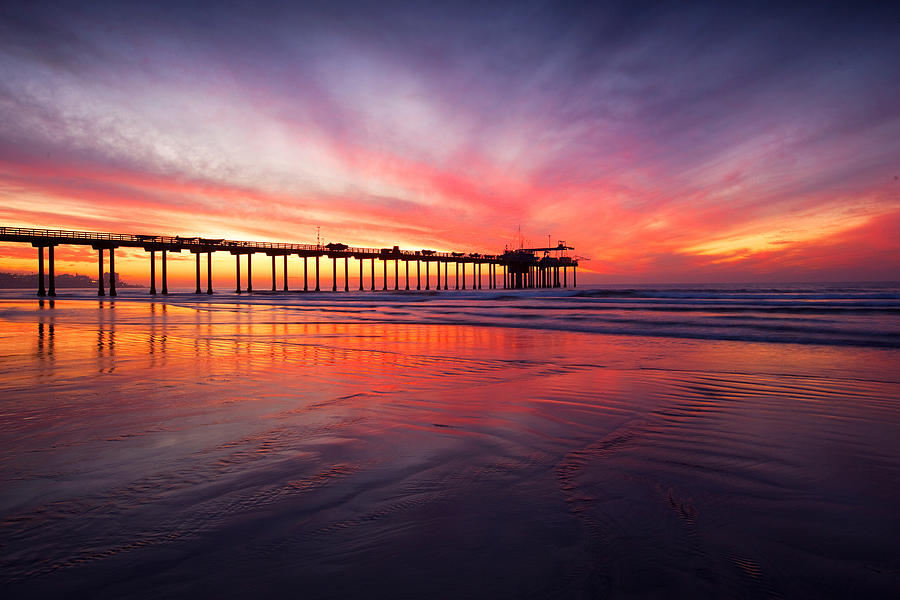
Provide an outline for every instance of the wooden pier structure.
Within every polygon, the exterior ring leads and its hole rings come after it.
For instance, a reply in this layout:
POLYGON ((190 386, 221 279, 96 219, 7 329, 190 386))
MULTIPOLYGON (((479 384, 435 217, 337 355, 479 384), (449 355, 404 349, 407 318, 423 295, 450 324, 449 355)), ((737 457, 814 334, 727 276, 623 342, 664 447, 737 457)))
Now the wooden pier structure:
POLYGON ((402 250, 397 246, 382 249, 354 247, 339 243, 319 245, 267 242, 254 242, 194 237, 125 234, 12 227, 0 227, 0 242, 29 243, 38 250, 38 296, 55 296, 54 273, 55 247, 61 245, 89 245, 98 252, 98 296, 106 295, 104 280, 104 253, 108 251, 109 271, 109 296, 116 296, 115 249, 121 247, 140 248, 149 253, 150 295, 157 294, 156 279, 157 252, 160 254, 161 278, 160 294, 169 294, 167 276, 167 253, 187 251, 195 255, 195 294, 205 293, 201 286, 201 255, 206 254, 206 294, 212 294, 212 253, 227 252, 235 256, 236 293, 252 292, 252 258, 255 253, 271 257, 272 291, 288 291, 288 258, 295 255, 303 259, 303 286, 301 292, 320 291, 320 262, 323 257, 332 261, 332 291, 338 292, 338 261, 343 260, 343 291, 350 291, 349 259, 359 260, 359 290, 376 291, 375 260, 383 261, 381 291, 401 289, 400 262, 404 263, 405 281, 402 290, 410 290, 410 263, 415 262, 415 290, 432 290, 431 265, 436 269, 436 290, 451 290, 450 270, 453 265, 453 290, 466 290, 467 264, 471 273, 471 289, 482 289, 483 271, 487 271, 487 289, 498 289, 498 277, 502 277, 501 289, 552 288, 569 287, 568 272, 571 268, 571 285, 575 288, 577 260, 562 253, 575 249, 562 242, 556 247, 509 250, 497 255, 426 250, 402 250), (276 271, 277 256, 283 259, 283 290, 277 290, 276 271), (246 288, 242 290, 241 257, 246 256, 246 288), (47 248, 47 285, 45 289, 44 248, 47 248), (393 282, 388 282, 388 265, 393 260, 393 282), (364 281, 365 261, 369 261, 369 282, 364 281), (314 279, 310 281, 309 259, 314 263, 314 279), (422 279, 424 262, 424 287, 422 279))

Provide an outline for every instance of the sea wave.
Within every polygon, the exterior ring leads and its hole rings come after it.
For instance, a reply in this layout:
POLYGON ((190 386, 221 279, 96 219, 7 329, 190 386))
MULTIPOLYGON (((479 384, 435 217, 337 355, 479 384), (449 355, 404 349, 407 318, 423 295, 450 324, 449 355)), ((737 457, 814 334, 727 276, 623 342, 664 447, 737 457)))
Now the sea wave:
MULTIPOLYGON (((785 286, 688 286, 596 287, 541 290, 390 291, 366 292, 273 293, 196 295, 184 292, 167 296, 164 303, 202 311, 278 310, 295 322, 391 322, 547 329, 600 334, 652 336, 787 343, 900 348, 900 286, 893 284, 859 286, 808 284, 785 286)), ((116 301, 161 303, 162 296, 150 297, 142 290, 126 290, 116 301)), ((65 291, 55 301, 60 307, 70 299, 88 300, 88 291, 65 291)), ((0 298, 12 297, 7 291, 0 298)))

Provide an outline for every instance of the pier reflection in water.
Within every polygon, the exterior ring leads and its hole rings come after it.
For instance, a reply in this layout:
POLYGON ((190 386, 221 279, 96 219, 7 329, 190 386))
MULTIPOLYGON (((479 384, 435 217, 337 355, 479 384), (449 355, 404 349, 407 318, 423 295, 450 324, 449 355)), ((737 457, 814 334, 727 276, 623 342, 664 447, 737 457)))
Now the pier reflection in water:
POLYGON ((119 597, 199 593, 223 597, 282 592, 322 598, 364 592, 377 596, 567 596, 672 591, 674 595, 830 595, 855 591, 882 596, 898 586, 896 498, 900 488, 898 383, 889 376, 898 350, 612 336, 572 332, 351 320, 344 311, 302 311, 273 305, 136 303, 87 300, 2 303, 0 410, 0 526, 4 545, 0 582, 15 595, 59 593, 119 597))

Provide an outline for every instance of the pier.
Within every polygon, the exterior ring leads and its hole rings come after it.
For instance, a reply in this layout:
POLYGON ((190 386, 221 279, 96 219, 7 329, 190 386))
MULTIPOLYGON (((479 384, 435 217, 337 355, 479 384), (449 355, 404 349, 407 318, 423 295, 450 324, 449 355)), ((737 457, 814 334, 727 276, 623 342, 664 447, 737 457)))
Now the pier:
POLYGON ((404 250, 396 246, 381 249, 353 247, 340 243, 320 245, 268 242, 256 242, 194 237, 128 234, 7 227, 0 227, 0 241, 30 244, 37 249, 38 267, 38 296, 55 296, 55 247, 67 245, 90 246, 97 251, 98 261, 97 295, 116 296, 115 265, 115 250, 120 247, 141 248, 149 254, 150 295, 157 295, 156 276, 157 252, 159 256, 161 277, 160 294, 169 295, 167 276, 167 253, 189 252, 195 256, 195 294, 213 294, 212 275, 212 257, 214 252, 226 252, 235 256, 235 293, 253 293, 252 260, 255 253, 271 257, 271 292, 288 292, 289 256, 302 258, 303 285, 299 292, 320 291, 320 258, 331 259, 332 292, 350 291, 349 263, 351 259, 359 262, 359 291, 365 290, 365 261, 369 261, 369 290, 376 290, 375 261, 382 261, 382 278, 380 289, 410 290, 410 262, 415 262, 414 290, 432 290, 432 264, 436 274, 435 291, 451 290, 450 269, 454 271, 452 290, 466 290, 467 264, 471 277, 471 290, 481 290, 487 272, 487 289, 565 288, 570 286, 569 273, 571 268, 571 286, 575 288, 577 259, 563 255, 574 248, 561 242, 555 247, 516 249, 493 255, 473 252, 440 252, 432 250, 404 250), (276 266, 278 257, 282 258, 282 290, 277 287, 276 266), (108 258, 110 278, 108 292, 104 283, 104 256, 108 258), (308 262, 314 261, 314 281, 310 282, 308 262), (246 286, 242 283, 241 262, 246 263, 246 286), (44 249, 47 249, 47 283, 45 287, 44 249), (201 262, 205 262, 205 290, 202 285, 201 262), (401 286, 400 261, 404 263, 405 280, 401 286), (389 263, 393 263, 393 282, 388 281, 389 263), (342 285, 338 285, 339 261, 343 277, 342 285))

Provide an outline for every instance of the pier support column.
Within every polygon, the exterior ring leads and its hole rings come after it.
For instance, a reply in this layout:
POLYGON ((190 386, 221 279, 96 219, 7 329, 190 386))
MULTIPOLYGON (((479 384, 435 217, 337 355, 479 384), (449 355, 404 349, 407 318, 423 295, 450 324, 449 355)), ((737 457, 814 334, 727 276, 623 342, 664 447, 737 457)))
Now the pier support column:
POLYGON ((236 294, 242 294, 241 285, 240 262, 240 254, 235 254, 236 262, 236 294))
POLYGON ((448 290, 448 277, 449 263, 444 262, 444 290, 448 290))
POLYGON ((283 291, 288 292, 288 255, 284 253, 283 258, 283 291))
POLYGON ((417 285, 416 289, 421 291, 421 275, 420 262, 421 261, 417 260, 417 285))
POLYGON ((162 291, 161 291, 163 295, 168 295, 167 280, 167 251, 162 249, 161 254, 162 276, 162 291))
POLYGON ((314 291, 319 292, 320 290, 320 257, 317 255, 315 258, 315 283, 316 283, 314 291))
POLYGON ((405 290, 407 291, 410 289, 409 284, 409 260, 405 260, 405 267, 406 279, 405 290))
POLYGON ((436 276, 437 274, 436 290, 440 291, 441 289, 441 280, 440 269, 441 263, 440 261, 436 261, 436 272, 437 270, 436 276))
POLYGON ((375 259, 371 257, 370 270, 370 281, 371 291, 375 291, 375 259))
MULTIPOLYGON (((109 295, 113 297, 117 296, 116 287, 116 281, 115 258, 114 247, 110 247, 109 251, 110 271, 109 295)), ((53 287, 53 261, 52 246, 50 252, 50 284, 51 290, 49 295, 52 296, 56 294, 52 291, 53 287)))
POLYGON ((563 265, 563 287, 566 288, 567 286, 567 267, 563 265))
POLYGON ((98 272, 98 296, 105 296, 105 293, 103 277, 103 258, 104 248, 98 248, 99 265, 98 272))
POLYGON ((455 262, 455 290, 459 290, 459 261, 455 262))
POLYGON ((332 291, 335 292, 337 291, 337 279, 336 262, 337 258, 336 256, 332 256, 333 262, 333 287, 332 291))
POLYGON ((303 274, 304 282, 303 291, 306 292, 308 291, 308 269, 307 265, 308 261, 308 257, 304 255, 303 259, 304 263, 303 274))
POLYGON ((462 290, 466 290, 466 284, 465 277, 466 277, 465 273, 466 267, 466 262, 462 262, 462 290))
POLYGON ((577 287, 576 284, 576 267, 577 266, 573 265, 573 288, 577 287))
POLYGON ((276 257, 274 254, 271 256, 272 262, 272 286, 271 291, 276 292, 276 257))
POLYGON ((359 261, 359 291, 364 291, 364 259, 360 258, 359 261))
POLYGON ((43 246, 38 246, 38 290, 37 295, 40 297, 45 297, 46 295, 45 285, 44 278, 44 257, 43 246))
POLYGON ((348 267, 349 257, 344 257, 344 291, 347 292, 349 291, 349 269, 348 267))
POLYGON ((247 292, 251 294, 253 290, 252 285, 252 253, 247 253, 247 292))
POLYGON ((430 261, 425 261, 426 267, 426 282, 425 289, 428 290, 430 289, 430 261))
POLYGON ((386 259, 382 259, 382 266, 383 282, 383 286, 382 291, 387 291, 387 261, 386 259))
POLYGON ((395 267, 394 271, 395 277, 395 284, 394 289, 395 291, 399 290, 399 259, 395 259, 395 267))
MULTIPOLYGON (((196 273, 196 285, 195 294, 201 294, 200 283, 200 253, 195 251, 196 273)), ((111 272, 111 281, 113 276, 111 272)))
POLYGON ((473 263, 473 277, 472 288, 473 290, 480 289, 479 286, 480 283, 479 278, 480 263, 475 262, 477 263, 473 263))
MULTIPOLYGON (((48 245, 48 286, 47 295, 51 297, 56 297, 55 286, 55 268, 54 245, 48 245)), ((112 250, 111 255, 112 257, 112 250)))
POLYGON ((208 250, 207 255, 207 289, 206 293, 209 295, 213 294, 212 281, 212 262, 211 260, 212 252, 208 250))
POLYGON ((155 267, 155 251, 151 250, 150 253, 150 295, 156 295, 157 291, 156 290, 155 267))

